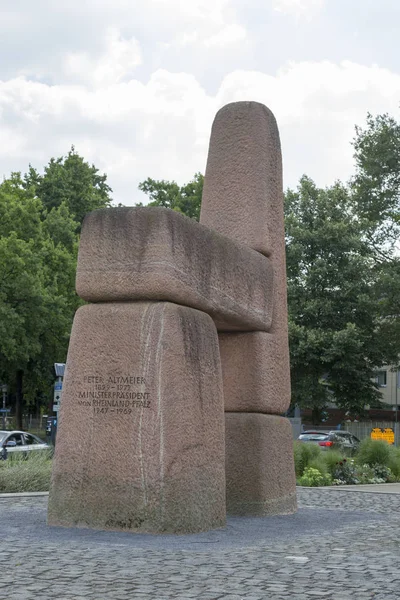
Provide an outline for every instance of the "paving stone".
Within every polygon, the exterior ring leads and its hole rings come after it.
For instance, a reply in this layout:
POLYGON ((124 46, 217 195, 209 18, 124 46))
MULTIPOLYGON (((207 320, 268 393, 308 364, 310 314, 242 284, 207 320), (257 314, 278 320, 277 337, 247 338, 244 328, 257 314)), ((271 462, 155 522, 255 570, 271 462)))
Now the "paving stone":
POLYGON ((192 600, 307 600, 311 598, 331 600, 394 600, 399 597, 400 581, 398 566, 400 519, 400 495, 350 492, 315 488, 298 488, 299 514, 290 518, 290 535, 284 535, 286 517, 246 520, 246 528, 255 522, 258 528, 267 522, 272 533, 263 539, 254 536, 241 545, 233 544, 240 535, 241 520, 230 520, 226 532, 213 532, 214 537, 190 536, 192 544, 184 537, 137 536, 93 531, 48 529, 45 524, 46 504, 42 498, 0 500, 0 552, 5 555, 6 571, 0 571, 0 599, 7 592, 7 597, 16 600, 55 600, 103 599, 112 600, 192 600), (307 515, 312 515, 314 526, 300 526, 307 515), (273 535, 272 523, 279 518, 279 531, 273 535), (228 547, 223 541, 227 535, 231 535, 232 545, 228 547), (317 520, 323 506, 324 524, 317 520))

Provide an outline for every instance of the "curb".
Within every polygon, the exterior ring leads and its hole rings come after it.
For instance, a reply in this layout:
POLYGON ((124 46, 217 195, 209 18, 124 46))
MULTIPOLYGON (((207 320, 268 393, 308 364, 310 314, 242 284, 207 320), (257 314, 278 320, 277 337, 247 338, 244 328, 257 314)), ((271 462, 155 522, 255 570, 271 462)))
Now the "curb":
MULTIPOLYGON (((316 487, 308 486, 296 486, 296 489, 304 489, 308 490, 312 489, 317 490, 340 491, 346 492, 371 493, 375 494, 396 495, 400 495, 400 489, 387 488, 385 489, 374 489, 375 485, 373 484, 362 484, 355 486, 349 485, 327 486, 320 486, 316 487)), ((399 484, 376 484, 379 485, 386 485, 388 486, 397 485, 399 484)))
POLYGON ((50 492, 25 492, 23 493, 1 493, 0 496, 0 501, 1 499, 10 498, 18 498, 31 497, 44 496, 48 496, 50 492))

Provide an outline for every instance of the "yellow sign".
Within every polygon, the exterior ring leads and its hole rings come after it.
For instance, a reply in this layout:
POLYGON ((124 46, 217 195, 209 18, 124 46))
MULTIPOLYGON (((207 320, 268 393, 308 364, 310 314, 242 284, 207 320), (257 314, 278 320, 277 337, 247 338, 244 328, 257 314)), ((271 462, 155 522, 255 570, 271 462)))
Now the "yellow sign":
POLYGON ((394 432, 393 429, 389 428, 385 428, 387 429, 384 429, 382 438, 390 444, 394 444, 395 438, 394 432))
POLYGON ((373 428, 370 435, 371 439, 376 440, 381 440, 383 432, 381 428, 373 428))
POLYGON ((380 428, 373 428, 370 435, 371 439, 376 440, 383 440, 387 442, 389 444, 394 444, 395 440, 395 437, 394 432, 392 428, 385 428, 384 430, 380 428))

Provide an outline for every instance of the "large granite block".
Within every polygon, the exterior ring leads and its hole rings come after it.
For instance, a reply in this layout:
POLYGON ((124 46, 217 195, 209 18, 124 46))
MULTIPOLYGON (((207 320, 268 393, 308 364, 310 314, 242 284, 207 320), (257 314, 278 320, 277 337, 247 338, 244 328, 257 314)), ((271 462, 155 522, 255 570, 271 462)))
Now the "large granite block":
POLYGON ((274 114, 261 103, 244 101, 228 104, 218 111, 213 123, 211 134, 202 200, 200 222, 205 225, 250 247, 266 255, 276 252, 276 238, 282 234, 283 217, 282 166, 279 134, 274 114))
POLYGON ((95 302, 138 300, 159 300, 173 302, 201 310, 213 317, 219 330, 269 330, 272 317, 273 279, 271 263, 268 258, 217 233, 176 212, 167 209, 166 208, 115 208, 96 211, 86 216, 83 226, 79 252, 77 275, 77 292, 85 300, 95 302))
POLYGON ((219 333, 219 339, 224 389, 225 412, 250 412, 282 414, 289 408, 291 396, 289 355, 277 336, 262 332, 248 332, 244 333, 219 333))
POLYGON ((48 523, 54 525, 137 531, 182 533, 203 531, 223 526, 225 522, 225 460, 223 394, 217 332, 211 317, 196 310, 169 303, 138 302, 88 305, 81 307, 75 316, 69 349, 49 501, 48 523))
MULTIPOLYGON (((245 362, 246 351, 253 357, 258 349, 262 353, 257 358, 256 376, 259 383, 262 378, 269 387, 270 377, 277 375, 268 398, 261 411, 265 412, 265 405, 273 407, 272 413, 287 405, 290 382, 288 337, 283 188, 282 179, 282 161, 279 134, 275 118, 267 106, 254 102, 237 102, 225 106, 217 114, 213 124, 203 192, 200 222, 209 227, 270 257, 274 270, 273 317, 269 333, 262 343, 258 339, 254 346, 247 342, 246 350, 240 348, 244 338, 238 337, 238 348, 234 348, 234 340, 230 340, 231 356, 225 351, 222 358, 224 373, 232 372, 231 364, 240 364, 240 355, 245 362), (262 368, 262 360, 266 361, 262 368)), ((238 393, 232 394, 225 389, 227 406, 241 407, 245 410, 254 410, 255 406, 260 404, 260 399, 256 400, 246 409, 243 400, 238 401, 238 394, 243 398, 239 383, 238 393)), ((254 370, 249 361, 245 378, 249 381, 254 370)), ((255 379, 254 386, 258 395, 265 393, 255 379)), ((232 389, 234 384, 232 380, 228 385, 232 389)))
POLYGON ((290 422, 285 418, 276 416, 253 413, 225 413, 226 465, 227 511, 231 515, 254 516, 289 514, 295 512, 297 508, 292 433, 290 422))

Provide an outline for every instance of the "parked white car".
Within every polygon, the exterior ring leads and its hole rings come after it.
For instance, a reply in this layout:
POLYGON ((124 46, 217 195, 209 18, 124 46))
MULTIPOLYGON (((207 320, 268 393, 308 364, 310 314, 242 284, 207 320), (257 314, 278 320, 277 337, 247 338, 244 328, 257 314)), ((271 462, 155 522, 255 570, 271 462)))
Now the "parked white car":
POLYGON ((0 431, 0 451, 6 450, 7 453, 20 452, 29 452, 35 450, 50 450, 52 447, 48 444, 33 434, 21 431, 0 431))

